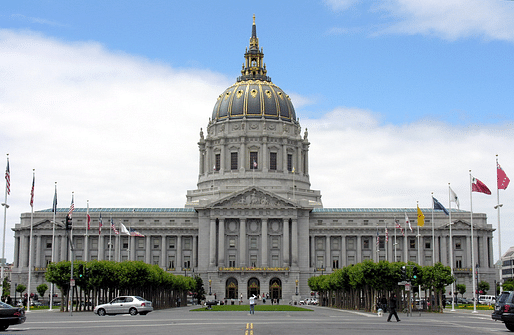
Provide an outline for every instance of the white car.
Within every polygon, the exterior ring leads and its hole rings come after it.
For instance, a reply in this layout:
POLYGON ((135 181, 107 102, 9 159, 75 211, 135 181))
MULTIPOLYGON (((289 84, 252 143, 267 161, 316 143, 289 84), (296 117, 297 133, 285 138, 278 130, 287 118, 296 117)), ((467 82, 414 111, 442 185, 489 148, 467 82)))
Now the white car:
POLYGON ((153 311, 152 302, 148 301, 141 297, 137 296, 121 296, 114 299, 110 302, 105 304, 97 305, 94 309, 94 313, 100 316, 104 316, 107 314, 125 314, 136 315, 138 314, 145 315, 150 312, 153 311))

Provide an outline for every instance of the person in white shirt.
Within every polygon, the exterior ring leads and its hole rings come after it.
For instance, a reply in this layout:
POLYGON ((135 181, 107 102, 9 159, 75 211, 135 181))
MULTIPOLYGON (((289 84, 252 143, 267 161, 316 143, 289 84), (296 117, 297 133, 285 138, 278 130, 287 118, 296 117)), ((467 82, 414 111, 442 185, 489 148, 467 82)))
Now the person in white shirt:
POLYGON ((250 310, 250 314, 254 314, 255 299, 256 297, 257 296, 253 295, 249 298, 250 310))

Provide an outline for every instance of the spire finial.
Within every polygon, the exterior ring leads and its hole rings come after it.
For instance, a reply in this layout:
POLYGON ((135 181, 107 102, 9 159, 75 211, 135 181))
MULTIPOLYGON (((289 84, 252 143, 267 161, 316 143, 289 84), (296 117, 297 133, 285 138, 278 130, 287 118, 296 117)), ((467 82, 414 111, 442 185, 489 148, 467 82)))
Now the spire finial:
POLYGON ((255 22, 255 14, 253 14, 253 25, 257 24, 255 22))

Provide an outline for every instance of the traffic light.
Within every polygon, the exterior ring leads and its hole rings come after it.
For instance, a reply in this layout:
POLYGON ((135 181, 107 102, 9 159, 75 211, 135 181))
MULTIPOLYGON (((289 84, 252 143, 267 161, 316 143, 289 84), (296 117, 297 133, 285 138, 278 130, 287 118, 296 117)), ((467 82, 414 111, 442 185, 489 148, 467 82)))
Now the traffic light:
POLYGON ((79 264, 78 271, 78 277, 79 279, 83 278, 84 271, 84 267, 83 264, 79 264))
POLYGON ((66 219, 66 224, 65 226, 66 230, 71 230, 72 228, 72 219, 69 214, 68 216, 67 214, 66 219))
POLYGON ((414 266, 413 269, 413 278, 415 281, 418 277, 418 270, 417 266, 414 266))
POLYGON ((401 280, 403 281, 407 279, 406 272, 406 266, 402 266, 401 269, 401 280))

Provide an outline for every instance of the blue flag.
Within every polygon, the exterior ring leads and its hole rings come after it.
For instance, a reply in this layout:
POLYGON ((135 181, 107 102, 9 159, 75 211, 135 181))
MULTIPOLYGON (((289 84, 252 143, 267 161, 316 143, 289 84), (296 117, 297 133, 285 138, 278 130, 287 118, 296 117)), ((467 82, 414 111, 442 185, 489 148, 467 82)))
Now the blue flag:
POLYGON ((449 213, 448 211, 436 198, 432 197, 433 199, 433 208, 437 210, 441 210, 447 215, 449 215, 449 213))

